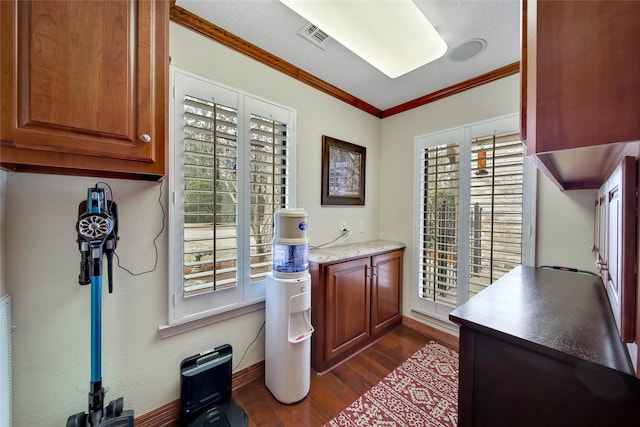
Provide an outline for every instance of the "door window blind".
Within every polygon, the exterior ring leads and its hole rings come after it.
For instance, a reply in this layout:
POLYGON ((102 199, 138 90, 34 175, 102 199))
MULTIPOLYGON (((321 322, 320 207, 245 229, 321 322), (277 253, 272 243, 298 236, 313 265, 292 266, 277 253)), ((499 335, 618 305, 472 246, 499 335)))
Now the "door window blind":
POLYGON ((456 302, 457 276, 457 258, 458 234, 457 229, 459 182, 459 144, 454 143, 427 148, 422 151, 421 192, 423 196, 420 231, 422 256, 419 263, 420 273, 420 289, 421 297, 433 301, 455 306, 456 302))
POLYGON ((517 132, 498 132, 492 129, 494 123, 488 122, 476 126, 451 130, 418 138, 416 148, 417 209, 418 299, 421 308, 440 315, 463 303, 522 262, 523 256, 524 149, 517 132))
POLYGON ((470 298, 522 262, 523 177, 523 146, 517 133, 502 134, 472 139, 472 160, 470 185, 471 191, 469 294, 470 298))

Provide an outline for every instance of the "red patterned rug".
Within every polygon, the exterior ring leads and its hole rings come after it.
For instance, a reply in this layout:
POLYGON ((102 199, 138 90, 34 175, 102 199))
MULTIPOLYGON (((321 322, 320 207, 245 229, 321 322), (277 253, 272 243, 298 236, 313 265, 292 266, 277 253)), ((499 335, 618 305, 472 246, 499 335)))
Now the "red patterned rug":
POLYGON ((432 342, 417 352, 328 423, 324 426, 409 426, 413 427, 442 426, 457 426, 458 390, 458 354, 445 346, 432 342))

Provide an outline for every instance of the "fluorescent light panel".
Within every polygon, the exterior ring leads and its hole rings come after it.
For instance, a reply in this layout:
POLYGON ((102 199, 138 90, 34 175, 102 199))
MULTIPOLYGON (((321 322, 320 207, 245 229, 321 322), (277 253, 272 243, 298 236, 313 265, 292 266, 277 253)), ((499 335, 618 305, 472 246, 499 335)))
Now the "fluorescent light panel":
POLYGON ((439 58, 446 53, 447 45, 429 21, 414 3, 410 0, 279 0, 284 4, 313 24, 317 26, 353 52, 391 78, 396 78, 439 58))

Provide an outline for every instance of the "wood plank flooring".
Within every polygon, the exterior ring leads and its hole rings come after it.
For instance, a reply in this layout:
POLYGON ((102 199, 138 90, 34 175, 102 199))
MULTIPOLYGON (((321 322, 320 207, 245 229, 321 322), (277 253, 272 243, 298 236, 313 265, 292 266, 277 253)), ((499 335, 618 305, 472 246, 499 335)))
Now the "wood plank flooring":
POLYGON ((274 398, 264 384, 264 376, 233 391, 233 397, 236 403, 244 408, 249 417, 250 426, 255 427, 311 427, 322 426, 378 382, 432 339, 405 326, 399 326, 363 351, 324 375, 312 373, 309 395, 300 402, 293 404, 282 404, 274 398))

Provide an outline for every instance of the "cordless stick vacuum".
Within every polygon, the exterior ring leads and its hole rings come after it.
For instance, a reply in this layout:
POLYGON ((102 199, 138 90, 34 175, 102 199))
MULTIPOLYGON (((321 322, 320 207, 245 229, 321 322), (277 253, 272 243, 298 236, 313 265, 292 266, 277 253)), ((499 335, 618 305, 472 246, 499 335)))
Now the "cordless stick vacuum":
POLYGON ((134 414, 132 410, 123 411, 123 397, 112 401, 104 409, 104 400, 106 392, 102 385, 101 363, 102 271, 102 261, 103 255, 107 256, 108 267, 109 293, 113 292, 112 269, 113 254, 117 243, 117 206, 115 202, 105 199, 105 188, 98 188, 97 184, 94 188, 89 188, 87 200, 81 202, 79 206, 78 220, 76 225, 79 249, 81 253, 81 260, 79 280, 80 285, 91 285, 91 383, 89 395, 89 409, 88 414, 83 412, 70 416, 67 421, 66 427, 121 427, 134 427, 134 414))

